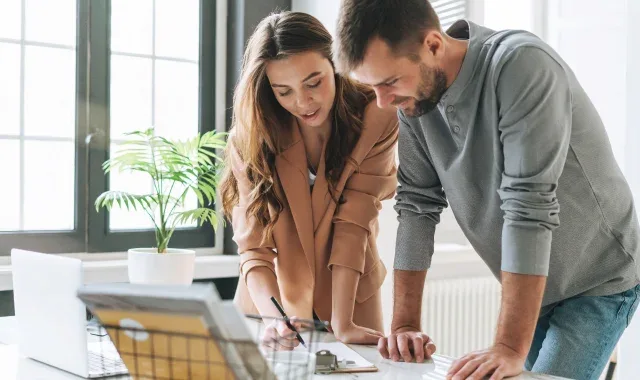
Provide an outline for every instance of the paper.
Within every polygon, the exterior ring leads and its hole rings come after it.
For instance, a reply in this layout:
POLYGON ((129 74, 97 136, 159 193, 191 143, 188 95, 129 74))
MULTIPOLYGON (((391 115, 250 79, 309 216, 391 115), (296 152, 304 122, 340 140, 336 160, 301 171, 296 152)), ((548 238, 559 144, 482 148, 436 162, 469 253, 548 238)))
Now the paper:
MULTIPOLYGON (((342 369, 370 368, 375 366, 373 364, 365 359, 355 351, 350 348, 346 345, 340 342, 314 342, 310 348, 310 352, 318 352, 324 350, 330 351, 334 355, 337 357, 338 363, 338 367, 342 369)), ((301 346, 298 346, 297 350, 308 350, 301 346)))

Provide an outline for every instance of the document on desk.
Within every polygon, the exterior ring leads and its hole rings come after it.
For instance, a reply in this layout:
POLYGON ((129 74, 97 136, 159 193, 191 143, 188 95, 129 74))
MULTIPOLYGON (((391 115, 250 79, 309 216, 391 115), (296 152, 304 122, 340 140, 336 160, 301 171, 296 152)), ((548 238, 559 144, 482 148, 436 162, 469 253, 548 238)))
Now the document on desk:
POLYGON ((313 342, 310 348, 306 349, 302 346, 298 346, 297 350, 310 350, 316 353, 320 351, 325 350, 336 356, 338 363, 338 370, 333 372, 373 372, 377 371, 377 367, 345 344, 340 342, 313 342))

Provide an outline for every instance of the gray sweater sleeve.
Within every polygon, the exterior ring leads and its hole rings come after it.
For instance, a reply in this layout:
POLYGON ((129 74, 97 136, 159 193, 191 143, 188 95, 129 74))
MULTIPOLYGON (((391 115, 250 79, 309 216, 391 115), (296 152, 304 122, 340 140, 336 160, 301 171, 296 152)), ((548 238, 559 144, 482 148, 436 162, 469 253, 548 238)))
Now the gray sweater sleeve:
POLYGON ((548 272, 553 230, 559 226, 560 220, 559 215, 560 207, 556 194, 559 179, 565 163, 570 142, 572 97, 567 73, 549 54, 535 47, 522 47, 514 50, 500 72, 497 83, 500 140, 503 146, 504 166, 500 188, 498 192, 502 202, 501 208, 505 214, 502 232, 502 270, 507 272, 546 276, 548 272))
POLYGON ((447 204, 444 192, 437 174, 432 165, 426 149, 426 143, 423 136, 417 134, 399 111, 399 136, 398 149, 399 155, 398 186, 395 209, 398 214, 399 225, 397 233, 396 250, 394 264, 394 269, 419 271, 429 269, 434 249, 434 237, 436 224, 440 222, 440 213, 447 204))

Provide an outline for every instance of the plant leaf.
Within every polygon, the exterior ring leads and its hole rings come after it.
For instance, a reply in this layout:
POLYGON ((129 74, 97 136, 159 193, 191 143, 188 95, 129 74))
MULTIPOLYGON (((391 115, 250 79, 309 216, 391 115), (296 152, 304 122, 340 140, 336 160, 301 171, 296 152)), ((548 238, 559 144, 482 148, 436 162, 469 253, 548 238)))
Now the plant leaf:
POLYGON ((198 225, 201 226, 207 221, 211 223, 214 229, 217 227, 217 214, 215 210, 203 207, 191 210, 176 213, 171 216, 173 217, 172 224, 174 226, 179 226, 177 225, 193 222, 198 222, 198 225))
POLYGON ((133 209, 137 211, 138 207, 151 211, 153 207, 156 203, 153 195, 138 195, 120 191, 108 191, 101 194, 95 201, 96 211, 103 207, 110 211, 117 203, 118 208, 122 208, 123 203, 126 210, 133 209))
POLYGON ((210 222, 216 229, 219 215, 210 206, 214 204, 220 177, 220 169, 224 162, 221 152, 225 147, 228 134, 212 131, 197 135, 184 141, 172 140, 156 135, 153 127, 127 133, 127 140, 118 145, 118 149, 111 158, 103 163, 103 170, 107 173, 111 171, 129 171, 145 173, 152 177, 154 190, 152 194, 138 195, 120 191, 109 191, 102 194, 95 202, 96 209, 118 207, 130 210, 143 208, 154 222, 156 229, 156 240, 159 246, 166 247, 174 228, 180 224, 196 221, 201 227, 204 222, 210 222), (175 208, 184 209, 187 196, 192 192, 197 198, 202 208, 174 213, 175 208), (162 220, 157 220, 157 210, 161 206, 162 220))

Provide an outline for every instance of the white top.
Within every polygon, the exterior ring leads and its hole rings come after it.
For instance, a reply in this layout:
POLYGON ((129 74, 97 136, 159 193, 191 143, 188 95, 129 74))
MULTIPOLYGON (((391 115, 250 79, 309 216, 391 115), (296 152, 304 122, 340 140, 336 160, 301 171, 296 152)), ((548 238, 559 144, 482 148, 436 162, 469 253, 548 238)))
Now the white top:
POLYGON ((314 175, 310 169, 308 169, 309 177, 309 185, 312 186, 315 184, 316 177, 315 173, 314 175))

